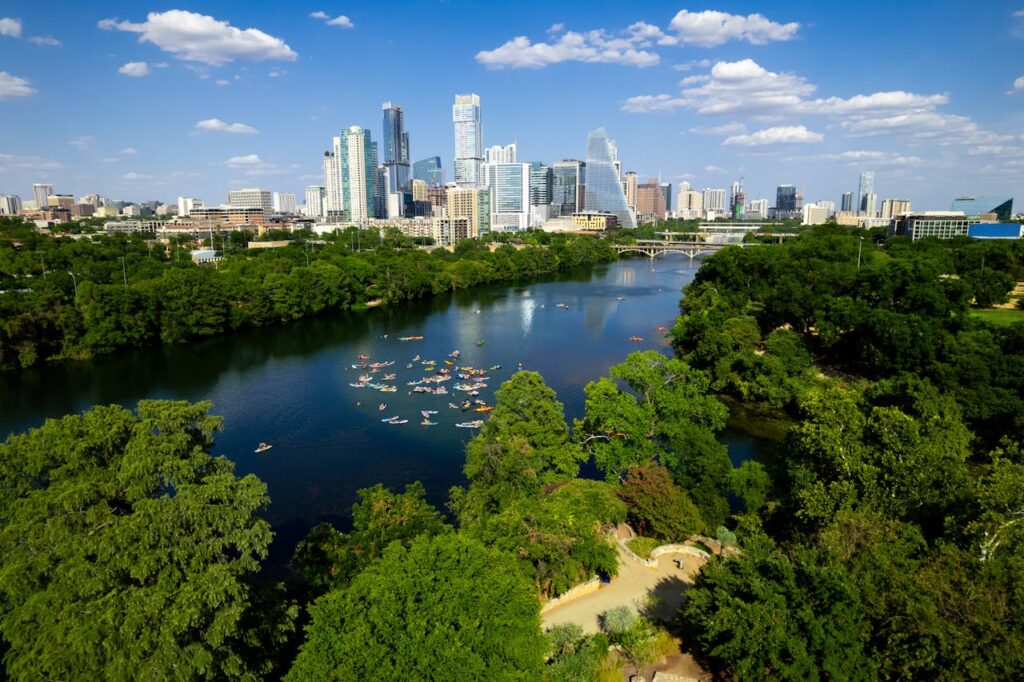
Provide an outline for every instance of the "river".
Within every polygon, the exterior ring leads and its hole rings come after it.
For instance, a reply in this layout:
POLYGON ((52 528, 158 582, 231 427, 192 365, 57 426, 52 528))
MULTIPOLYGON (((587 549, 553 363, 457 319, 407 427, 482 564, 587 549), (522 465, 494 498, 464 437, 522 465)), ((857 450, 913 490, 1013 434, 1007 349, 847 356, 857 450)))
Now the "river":
MULTIPOLYGON (((419 362, 407 369, 413 355, 442 362, 454 350, 462 351, 458 364, 484 368, 499 364, 479 398, 492 403, 493 391, 519 367, 540 372, 565 405, 568 420, 583 415, 583 387, 636 350, 670 351, 659 326, 672 327, 682 287, 692 279, 698 267, 679 255, 655 260, 625 260, 527 284, 492 286, 395 306, 329 316, 171 346, 156 347, 75 363, 58 363, 32 370, 0 374, 0 434, 23 431, 49 418, 88 409, 91 405, 116 403, 130 406, 144 397, 213 401, 213 413, 224 417, 224 430, 217 435, 215 452, 235 460, 238 474, 254 473, 267 483, 272 504, 264 513, 278 534, 271 560, 281 560, 312 525, 325 519, 346 530, 356 490, 379 482, 397 489, 416 479, 424 483, 429 501, 442 507, 450 487, 463 483, 464 444, 476 431, 453 426, 482 415, 448 408, 466 395, 453 389, 458 379, 444 383, 450 395, 409 394, 406 382, 427 376, 419 362), (375 361, 395 361, 396 394, 349 386, 362 373, 351 368, 361 354, 375 361), (436 410, 436 426, 420 427, 420 410, 436 410), (380 419, 396 415, 409 422, 390 426, 380 419), (269 452, 253 453, 260 440, 273 445, 269 452), (399 341, 401 336, 423 336, 423 341, 399 341)), ((772 443, 728 428, 720 435, 734 462, 757 457, 772 443)))

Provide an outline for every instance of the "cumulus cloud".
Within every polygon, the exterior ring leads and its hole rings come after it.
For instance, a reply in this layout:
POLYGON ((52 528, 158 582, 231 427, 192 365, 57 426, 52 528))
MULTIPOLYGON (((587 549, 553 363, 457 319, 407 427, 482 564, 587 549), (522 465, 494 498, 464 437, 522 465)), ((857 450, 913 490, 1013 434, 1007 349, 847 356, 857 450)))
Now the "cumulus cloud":
POLYGON ((33 36, 27 39, 35 45, 46 46, 60 46, 62 45, 61 41, 50 36, 33 36))
POLYGON ((607 63, 644 67, 659 64, 660 58, 656 53, 641 48, 650 46, 652 38, 646 24, 634 24, 618 37, 613 36, 601 29, 581 33, 572 31, 564 33, 552 42, 541 42, 533 43, 525 36, 515 37, 497 48, 478 52, 475 60, 491 69, 512 68, 542 68, 552 64, 567 62, 607 63))
POLYGON ((960 144, 989 144, 1010 141, 1014 137, 1010 135, 1001 135, 984 130, 968 117, 927 110, 916 110, 883 116, 860 116, 841 122, 850 137, 897 136, 919 140, 928 140, 941 145, 960 144))
POLYGON ((672 68, 677 71, 688 71, 697 68, 706 68, 711 66, 711 60, 707 59, 702 59, 698 60, 692 60, 682 63, 674 65, 672 68))
POLYGON ((95 137, 87 135, 79 136, 69 141, 70 145, 80 150, 91 149, 95 142, 95 137))
POLYGON ((134 155, 138 153, 138 151, 131 147, 127 147, 123 149, 118 152, 123 155, 134 155))
POLYGON ((5 71, 0 71, 0 100, 28 97, 35 94, 36 90, 31 87, 29 80, 12 75, 5 71))
POLYGON ((104 19, 97 23, 100 29, 139 33, 139 42, 149 42, 182 60, 195 61, 215 66, 238 60, 262 61, 269 60, 294 61, 298 55, 281 39, 254 28, 240 29, 210 16, 182 10, 170 10, 165 12, 149 12, 146 22, 138 23, 113 19, 104 19))
POLYGON ((644 95, 631 97, 623 101, 621 108, 625 111, 633 113, 643 113, 663 111, 668 111, 688 106, 688 102, 684 99, 666 94, 661 94, 657 95, 644 95))
POLYGON ((262 165, 263 162, 257 153, 232 157, 225 161, 225 165, 234 168, 254 166, 262 165))
POLYGON ((325 21, 327 25, 334 26, 339 26, 345 28, 354 28, 354 24, 347 16, 342 15, 332 18, 326 13, 322 11, 316 11, 308 15, 312 18, 319 20, 325 21))
POLYGON ((143 77, 149 74, 149 65, 145 62, 129 62, 118 68, 118 73, 132 77, 143 77))
POLYGON ((746 131, 746 127, 743 123, 737 122, 731 122, 722 125, 707 127, 696 127, 689 129, 690 133, 705 135, 718 135, 729 136, 741 134, 746 131))
POLYGON ((199 131, 210 132, 220 132, 232 134, 255 134, 259 131, 251 126, 240 123, 233 123, 229 124, 217 118, 212 118, 199 121, 195 125, 195 129, 199 131))
POLYGON ((671 21, 669 27, 676 35, 676 40, 681 44, 703 47, 713 47, 733 40, 746 42, 757 45, 762 45, 775 41, 788 41, 795 37, 800 27, 799 22, 776 23, 757 13, 745 16, 710 10, 695 12, 680 10, 671 21))
POLYGON ((22 20, 18 18, 11 18, 5 17, 0 19, 0 36, 4 36, 17 38, 21 36, 22 28, 22 20))
POLYGON ((1024 76, 1021 76, 1014 81, 1010 94, 1024 92, 1024 76))
POLYGON ((562 32, 565 28, 565 23, 555 23, 550 26, 547 30, 548 33, 557 33, 562 32))
POLYGON ((779 126, 760 130, 750 134, 735 135, 724 140, 722 144, 728 146, 760 146, 782 144, 801 144, 821 142, 824 138, 823 134, 811 131, 801 124, 796 126, 779 126))
POLYGON ((824 161, 845 163, 850 166, 860 166, 865 165, 870 167, 889 166, 895 166, 904 167, 921 165, 925 163, 920 157, 903 155, 895 152, 872 150, 848 150, 843 152, 811 155, 783 157, 781 162, 803 162, 824 161))

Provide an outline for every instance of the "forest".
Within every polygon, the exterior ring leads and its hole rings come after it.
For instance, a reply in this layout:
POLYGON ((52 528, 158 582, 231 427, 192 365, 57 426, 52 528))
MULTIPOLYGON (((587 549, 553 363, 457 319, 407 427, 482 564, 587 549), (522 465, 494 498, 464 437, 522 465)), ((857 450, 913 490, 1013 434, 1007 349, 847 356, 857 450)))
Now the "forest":
MULTIPOLYGON (((260 574, 273 534, 259 512, 268 502, 265 484, 214 453, 220 421, 207 402, 141 401, 134 410, 108 405, 52 421, 0 444, 0 628, 11 678, 437 679, 457 674, 477 680, 606 680, 663 653, 665 627, 628 610, 607 612, 604 632, 590 636, 571 626, 542 629, 540 604, 594 575, 612 577, 619 567, 608 529, 623 520, 655 542, 678 542, 700 533, 739 547, 704 564, 670 629, 708 670, 736 680, 1015 679, 1024 665, 1024 404, 1024 324, 996 327, 973 315, 974 309, 1005 299, 1024 273, 1024 250, 1019 242, 905 242, 827 225, 780 244, 729 248, 707 258, 682 298, 670 356, 653 351, 637 352, 585 387, 585 414, 570 424, 556 394, 536 372, 517 372, 496 391, 494 412, 465 449, 465 485, 453 487, 443 510, 429 504, 418 482, 398 491, 376 486, 359 491, 349 530, 317 525, 295 550, 286 581, 268 584, 260 574), (728 404, 763 410, 790 424, 776 455, 734 467, 717 437, 729 416, 728 404), (591 462, 597 476, 580 475, 591 462)), ((369 261, 384 270, 383 295, 391 265, 440 262, 432 277, 422 276, 421 293, 458 266, 475 268, 513 252, 455 258, 388 250, 353 255, 336 243, 320 248, 307 269, 303 247, 214 270, 156 264, 161 270, 272 278, 271 264, 287 259, 286 274, 369 261)), ((576 248, 588 255, 598 242, 568 242, 532 252, 539 260, 576 248)))
POLYGON ((372 304, 386 305, 494 282, 526 279, 616 259, 607 240, 585 236, 532 234, 518 246, 505 243, 492 252, 483 241, 465 240, 452 252, 440 249, 429 252, 414 247, 413 241, 394 230, 383 236, 375 230, 346 229, 318 239, 309 232, 270 234, 266 236, 291 239, 285 248, 246 249, 244 244, 254 236, 244 232, 216 238, 212 245, 225 257, 214 264, 194 265, 190 256, 191 237, 173 238, 168 247, 136 235, 92 235, 82 238, 47 236, 16 220, 0 218, 0 368, 26 368, 45 361, 84 359, 119 350, 221 334, 244 328, 260 327, 372 304))

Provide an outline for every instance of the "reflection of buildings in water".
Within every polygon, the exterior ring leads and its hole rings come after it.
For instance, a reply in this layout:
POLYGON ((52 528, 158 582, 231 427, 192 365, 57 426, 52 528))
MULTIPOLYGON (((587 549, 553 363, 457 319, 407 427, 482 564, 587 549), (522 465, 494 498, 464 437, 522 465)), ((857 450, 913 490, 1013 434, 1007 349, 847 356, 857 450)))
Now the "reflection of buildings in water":
POLYGON ((457 343, 456 347, 463 352, 474 346, 479 339, 487 340, 483 333, 485 328, 484 319, 487 315, 495 315, 495 310, 489 306, 485 309, 483 305, 475 301, 468 309, 462 310, 456 320, 457 327, 453 336, 457 343), (481 310, 480 314, 475 313, 477 309, 481 310))
POLYGON ((615 283, 620 286, 628 286, 636 284, 637 269, 634 267, 623 267, 616 272, 615 283))
POLYGON ((520 300, 519 304, 520 308, 520 320, 522 337, 528 336, 532 330, 533 318, 536 305, 536 301, 532 298, 524 295, 520 300))
POLYGON ((593 299, 589 299, 582 303, 584 307, 584 323, 587 330, 595 334, 599 334, 603 332, 606 323, 615 306, 616 308, 617 301, 609 296, 593 299))

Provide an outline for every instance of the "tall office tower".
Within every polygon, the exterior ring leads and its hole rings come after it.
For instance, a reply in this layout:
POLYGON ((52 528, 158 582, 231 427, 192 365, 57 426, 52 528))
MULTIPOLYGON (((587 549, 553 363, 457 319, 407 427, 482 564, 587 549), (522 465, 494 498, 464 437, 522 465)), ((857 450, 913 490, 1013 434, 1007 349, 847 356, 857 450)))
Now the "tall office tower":
POLYGON ((862 214, 867 217, 876 217, 877 213, 877 195, 873 192, 869 192, 863 195, 862 214))
POLYGON ((485 154, 485 163, 517 163, 517 144, 513 142, 506 146, 495 145, 486 149, 485 154))
POLYGON ((446 192, 447 215, 448 219, 468 218, 470 226, 469 236, 473 238, 487 236, 490 232, 491 202, 491 191, 487 188, 448 188, 446 192))
POLYGON ((0 195, 0 214, 9 215, 17 215, 22 209, 22 203, 20 197, 17 195, 0 195))
POLYGON ((296 198, 294 193, 273 192, 272 197, 272 206, 275 213, 286 214, 292 215, 297 213, 296 208, 296 198))
POLYGON ((577 160, 564 160, 554 164, 552 168, 552 197, 550 217, 560 217, 569 216, 581 210, 584 197, 583 187, 585 163, 577 160))
POLYGON ((550 218, 553 192, 553 184, 554 178, 552 168, 540 162, 530 162, 529 201, 530 206, 529 223, 530 227, 540 227, 550 218))
POLYGON ((727 209, 727 201, 726 190, 723 188, 706 188, 703 192, 703 207, 704 211, 713 211, 719 214, 724 213, 727 209))
POLYGON ((616 169, 616 161, 612 146, 604 128, 599 128, 588 135, 588 152, 586 164, 586 177, 584 206, 585 210, 611 213, 617 216, 619 226, 623 228, 636 228, 635 214, 629 209, 616 169))
POLYGON ((728 205, 731 210, 735 210, 736 204, 736 196, 741 190, 741 182, 735 181, 731 183, 729 190, 729 201, 728 205))
POLYGON ((609 149, 617 180, 621 182, 622 178, 622 166, 618 156, 616 140, 608 140, 609 149))
POLYGON ((647 182, 637 185, 637 199, 636 212, 637 216, 652 216, 659 220, 663 220, 666 216, 666 208, 663 189, 656 178, 650 178, 647 182))
POLYGON ((795 185, 788 184, 778 186, 775 207, 777 214, 795 214, 797 209, 796 202, 797 204, 796 196, 797 194, 795 185))
POLYGON ((874 192, 873 186, 874 176, 874 172, 869 171, 865 171, 860 174, 856 208, 856 211, 861 212, 866 211, 864 200, 865 195, 874 192))
POLYGON ((844 192, 841 197, 841 211, 846 212, 853 212, 853 196, 851 192, 844 192))
POLYGON ((907 213, 911 212, 911 204, 910 200, 902 199, 887 199, 882 202, 881 209, 881 217, 887 219, 891 219, 896 217, 903 213, 907 213))
POLYGON ((485 182, 491 193, 491 216, 490 227, 492 231, 504 231, 508 232, 524 230, 529 226, 530 186, 530 165, 523 163, 489 163, 484 166, 485 170, 485 182))
POLYGON ((384 102, 382 106, 384 155, 382 163, 388 170, 388 192, 405 191, 409 189, 410 173, 409 141, 408 134, 404 128, 404 115, 402 107, 389 102, 384 102))
POLYGON ((750 202, 744 209, 744 217, 747 219, 757 219, 762 220, 767 219, 769 212, 769 203, 767 199, 758 199, 750 202))
POLYGON ((636 211, 637 201, 638 175, 635 171, 630 171, 625 174, 624 189, 627 205, 631 210, 636 211))
POLYGON ((672 213, 673 209, 672 192, 672 187, 671 183, 661 183, 660 186, 664 197, 666 214, 672 213))
POLYGON ((453 107, 453 119, 455 131, 455 181, 458 186, 478 186, 482 184, 481 165, 483 161, 482 146, 482 133, 479 97, 475 93, 466 95, 456 95, 453 107))
POLYGON ((441 164, 441 160, 439 156, 433 156, 413 163, 413 178, 427 183, 428 187, 444 187, 444 177, 441 164))
POLYGON ((53 185, 47 184, 33 184, 33 194, 37 209, 45 209, 48 205, 48 196, 55 194, 53 185))
POLYGON ((326 188, 323 186, 306 186, 304 194, 305 198, 306 216, 312 218, 322 218, 324 215, 324 206, 326 194, 326 188))
POLYGON ((378 174, 375 155, 376 150, 369 131, 356 126, 352 126, 333 138, 333 151, 325 153, 324 162, 327 213, 328 217, 357 222, 364 222, 375 215, 375 186, 380 182, 374 178, 378 174))
POLYGON ((203 203, 202 199, 191 197, 178 197, 177 203, 178 207, 178 217, 186 217, 190 215, 191 211, 195 208, 203 208, 203 203))
POLYGON ((678 198, 677 214, 684 219, 698 219, 702 217, 703 213, 703 193, 701 192, 690 190, 688 183, 683 183, 686 188, 680 191, 678 198))
POLYGON ((260 188, 249 188, 229 191, 228 198, 228 205, 235 207, 250 208, 256 208, 262 210, 265 215, 269 215, 273 211, 272 193, 268 190, 260 188))

